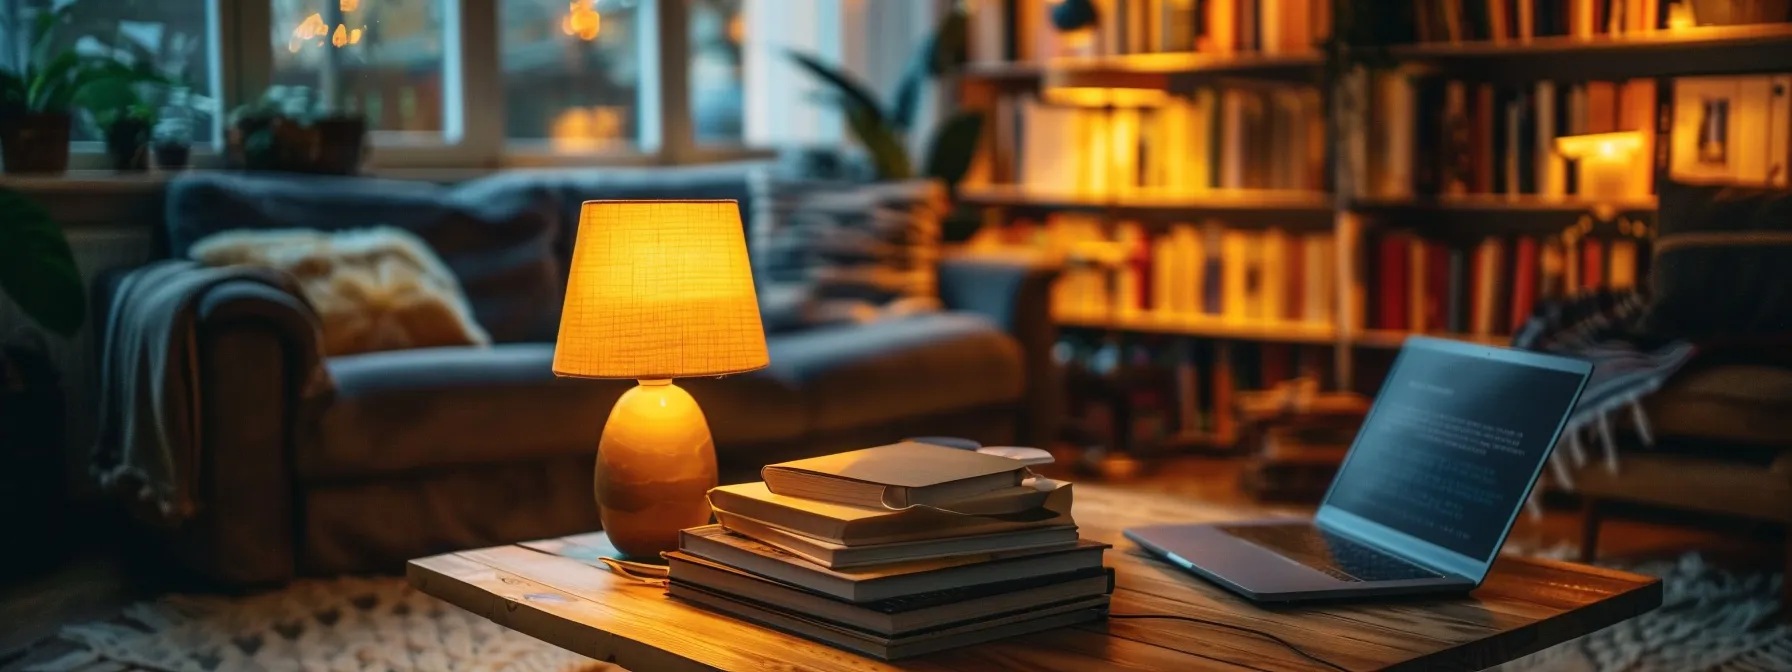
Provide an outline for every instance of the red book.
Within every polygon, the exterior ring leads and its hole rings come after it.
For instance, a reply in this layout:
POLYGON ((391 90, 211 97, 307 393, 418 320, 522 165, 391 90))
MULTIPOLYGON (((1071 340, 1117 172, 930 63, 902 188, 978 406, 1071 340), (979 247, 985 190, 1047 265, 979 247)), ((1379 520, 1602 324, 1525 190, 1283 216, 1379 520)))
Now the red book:
POLYGON ((1408 235, 1395 233, 1383 236, 1378 243, 1377 264, 1377 284, 1376 329, 1406 331, 1409 308, 1406 302, 1410 293, 1408 268, 1409 250, 1408 235))
POLYGON ((1424 313, 1425 327, 1428 331, 1443 331, 1447 329, 1447 308, 1450 297, 1450 287, 1449 248, 1441 243, 1433 241, 1426 243, 1426 284, 1424 313))
POLYGON ((1605 283, 1605 278, 1603 265, 1604 253, 1602 241, 1592 238, 1588 238, 1582 241, 1580 276, 1582 288, 1587 289, 1596 289, 1602 287, 1605 283))
POLYGON ((1538 295, 1538 278, 1539 252, 1537 239, 1529 237, 1519 237, 1515 243, 1511 304, 1511 325, 1514 330, 1523 325, 1530 315, 1538 295))
POLYGON ((1261 346, 1260 354, 1261 366, 1261 379, 1259 383, 1266 389, 1284 381, 1292 379, 1293 375, 1293 345, 1266 343, 1261 346))

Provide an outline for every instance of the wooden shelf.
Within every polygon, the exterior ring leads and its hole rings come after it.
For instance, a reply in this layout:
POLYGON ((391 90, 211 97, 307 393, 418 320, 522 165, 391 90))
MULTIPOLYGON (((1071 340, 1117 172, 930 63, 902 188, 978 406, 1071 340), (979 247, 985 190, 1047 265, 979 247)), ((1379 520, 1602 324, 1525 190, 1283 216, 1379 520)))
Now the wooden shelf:
POLYGON ((1334 203, 1331 194, 1315 192, 1257 190, 1220 190, 1204 192, 1172 192, 1149 190, 1108 195, 1047 192, 1009 185, 965 188, 959 194, 959 201, 965 204, 1034 212, 1074 211, 1100 213, 1111 217, 1148 222, 1189 222, 1214 217, 1234 226, 1277 226, 1295 230, 1329 230, 1334 222, 1334 203))
POLYGON ((1150 313, 1139 313, 1131 315, 1107 317, 1094 315, 1065 315, 1055 316, 1056 323, 1064 327, 1099 329, 1137 333, 1164 334, 1216 339, 1278 343, 1313 344, 1333 344, 1338 334, 1332 326, 1293 322, 1241 322, 1208 317, 1186 317, 1162 316, 1150 313))
POLYGON ((1144 88, 1186 93, 1200 86, 1221 82, 1243 83, 1264 82, 1318 85, 1325 58, 1318 52, 1273 55, 1256 53, 1216 54, 1193 52, 1160 53, 1054 59, 1048 62, 985 62, 968 64, 962 75, 966 80, 1003 89, 1031 90, 1046 87, 1144 88))
MULTIPOLYGON (((1487 235, 1552 235, 1573 226, 1598 207, 1597 203, 1571 198, 1512 197, 1496 195, 1480 195, 1423 199, 1357 199, 1351 204, 1354 211, 1369 218, 1377 226, 1410 229, 1447 238, 1477 239, 1487 235)), ((1656 198, 1648 197, 1609 204, 1611 215, 1645 223, 1652 227, 1656 219, 1656 198)))
POLYGON ((1495 43, 1483 42, 1452 44, 1432 43, 1394 47, 1390 51, 1395 58, 1450 77, 1499 83, 1525 83, 1539 80, 1574 81, 1745 74, 1792 71, 1792 24, 1772 24, 1694 28, 1582 39, 1567 37, 1536 38, 1528 42, 1495 43))
POLYGON ((1352 344, 1359 347, 1383 349, 1398 349, 1408 336, 1419 335, 1456 340, 1483 345, 1505 347, 1510 345, 1512 337, 1503 335, 1488 335, 1445 333, 1419 333, 1397 330, 1367 330, 1354 334, 1351 339, 1352 344))

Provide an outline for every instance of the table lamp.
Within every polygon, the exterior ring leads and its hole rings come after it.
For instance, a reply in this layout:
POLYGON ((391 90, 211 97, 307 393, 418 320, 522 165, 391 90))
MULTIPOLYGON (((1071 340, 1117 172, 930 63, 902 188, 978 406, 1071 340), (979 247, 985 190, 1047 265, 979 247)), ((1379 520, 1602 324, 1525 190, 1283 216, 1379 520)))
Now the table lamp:
POLYGON ((603 525, 615 547, 628 557, 657 559, 658 552, 676 549, 679 530, 708 523, 711 514, 705 493, 717 484, 716 457, 706 419, 693 397, 670 381, 678 377, 718 376, 761 369, 769 363, 737 202, 730 200, 594 201, 583 203, 552 371, 562 377, 636 379, 639 384, 623 394, 612 409, 599 442, 594 485, 603 525))

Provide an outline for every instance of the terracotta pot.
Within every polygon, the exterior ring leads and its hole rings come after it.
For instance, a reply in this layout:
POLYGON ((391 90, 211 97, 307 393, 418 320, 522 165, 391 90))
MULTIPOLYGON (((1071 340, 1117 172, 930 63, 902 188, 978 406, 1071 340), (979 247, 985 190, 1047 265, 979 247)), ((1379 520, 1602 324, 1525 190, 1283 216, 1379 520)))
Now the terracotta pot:
POLYGON ((4 172, 11 174, 34 173, 65 173, 69 163, 71 117, 65 113, 31 113, 0 121, 0 160, 4 160, 4 172))

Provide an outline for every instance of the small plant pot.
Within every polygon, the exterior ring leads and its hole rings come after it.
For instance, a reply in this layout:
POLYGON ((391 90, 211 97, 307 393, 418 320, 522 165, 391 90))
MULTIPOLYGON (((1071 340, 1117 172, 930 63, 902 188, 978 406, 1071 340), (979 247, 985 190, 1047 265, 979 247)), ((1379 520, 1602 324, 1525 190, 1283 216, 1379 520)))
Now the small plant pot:
POLYGON ((116 122, 105 130, 105 145, 114 169, 121 172, 139 172, 148 170, 149 155, 147 138, 150 130, 149 124, 139 120, 127 119, 116 122))
POLYGON ((189 145, 176 143, 158 143, 153 146, 154 163, 157 170, 170 171, 186 170, 189 166, 191 150, 189 145))
POLYGON ((67 171, 69 161, 71 117, 67 114, 32 113, 0 120, 0 160, 4 160, 4 172, 10 174, 59 174, 67 171))

